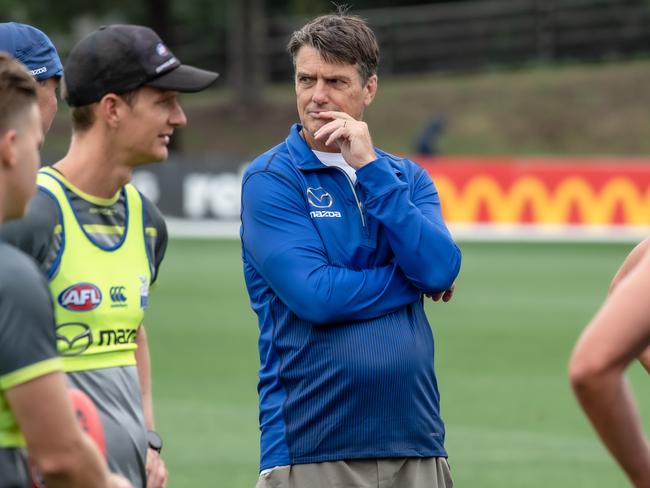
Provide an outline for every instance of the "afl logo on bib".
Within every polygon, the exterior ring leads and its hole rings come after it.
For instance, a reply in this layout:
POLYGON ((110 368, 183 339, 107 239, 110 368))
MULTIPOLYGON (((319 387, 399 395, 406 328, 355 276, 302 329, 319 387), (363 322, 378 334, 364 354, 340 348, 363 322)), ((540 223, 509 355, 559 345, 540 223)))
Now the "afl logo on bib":
POLYGON ((60 293, 58 297, 58 303, 64 308, 71 311, 89 311, 98 307, 102 299, 102 295, 100 289, 92 283, 77 283, 67 288, 60 293))

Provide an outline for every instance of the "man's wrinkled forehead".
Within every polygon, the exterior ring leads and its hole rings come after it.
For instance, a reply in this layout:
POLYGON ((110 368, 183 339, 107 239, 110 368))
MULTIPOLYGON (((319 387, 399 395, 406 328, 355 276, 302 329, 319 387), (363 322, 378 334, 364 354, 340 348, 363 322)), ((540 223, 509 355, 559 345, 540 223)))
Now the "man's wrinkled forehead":
POLYGON ((296 77, 301 74, 308 75, 313 75, 318 74, 327 78, 345 76, 349 78, 355 73, 360 76, 360 67, 358 63, 350 63, 334 59, 327 59, 317 50, 310 46, 303 46, 296 54, 294 61, 294 69, 296 77))

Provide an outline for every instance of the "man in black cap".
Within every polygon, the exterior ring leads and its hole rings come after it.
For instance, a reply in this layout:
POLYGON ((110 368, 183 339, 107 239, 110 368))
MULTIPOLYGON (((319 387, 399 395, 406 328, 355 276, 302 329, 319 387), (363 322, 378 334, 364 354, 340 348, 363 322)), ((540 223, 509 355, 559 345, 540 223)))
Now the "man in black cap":
MULTIPOLYGON (((46 281, 29 257, 0 240, 0 372, 0 488, 31 487, 29 470, 24 448, 27 447, 34 470, 48 487, 85 488, 127 488, 131 486, 126 480, 109 474, 98 448, 83 432, 70 403, 63 372, 63 364, 56 351, 53 310, 46 281)), ((4 53, 0 53, 0 170, 0 223, 23 216, 28 201, 35 189, 36 174, 40 160, 38 149, 44 137, 38 105, 37 84, 22 64, 4 53)))
POLYGON ((105 431, 110 468, 130 479, 135 487, 157 488, 166 486, 167 472, 160 456, 163 441, 154 430, 148 347, 142 319, 148 302, 149 287, 155 280, 167 245, 167 231, 159 210, 129 183, 136 166, 168 158, 168 143, 175 129, 187 125, 186 117, 177 100, 177 92, 196 92, 211 86, 219 74, 183 65, 150 28, 131 25, 105 26, 84 38, 72 49, 65 66, 63 97, 71 107, 73 134, 69 151, 63 159, 38 174, 39 191, 31 204, 26 218, 3 230, 4 237, 34 257, 48 277, 56 312, 58 347, 71 383, 92 398, 100 412, 105 431))

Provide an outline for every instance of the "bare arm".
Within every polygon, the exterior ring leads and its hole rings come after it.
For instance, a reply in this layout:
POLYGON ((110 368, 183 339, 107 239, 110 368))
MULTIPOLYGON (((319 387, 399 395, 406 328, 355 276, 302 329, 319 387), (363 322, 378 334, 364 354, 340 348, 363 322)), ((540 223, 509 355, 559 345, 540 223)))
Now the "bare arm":
POLYGON ((71 402, 68 396, 63 372, 57 372, 48 374, 6 390, 6 397, 26 440, 30 454, 44 478, 49 488, 71 488, 102 487, 125 488, 131 485, 124 480, 110 475, 98 449, 89 437, 84 434, 75 417, 71 402))
MULTIPOLYGON (((136 338, 136 361, 141 391, 145 425, 148 430, 155 430, 151 381, 150 354, 149 353, 146 331, 143 324, 140 324, 136 338)), ((168 476, 166 466, 159 453, 148 447, 146 463, 147 481, 147 488, 165 488, 168 476)))
MULTIPOLYGON (((623 279, 637 266, 644 256, 650 249, 650 238, 647 238, 637 245, 626 258, 616 273, 610 285, 608 294, 612 293, 623 279)), ((641 363, 648 373, 650 373, 650 346, 638 355, 639 362, 641 363)))
POLYGON ((650 254, 646 253, 625 277, 618 282, 603 306, 583 333, 574 350, 570 363, 570 379, 576 395, 585 412, 604 443, 636 487, 650 487, 650 449, 643 431, 635 401, 623 375, 626 367, 650 344, 650 254))
POLYGON ((618 285, 639 263, 650 248, 650 236, 640 243, 630 252, 616 273, 610 285, 608 294, 611 294, 618 285))
POLYGON ((137 349, 135 354, 139 380, 140 384, 145 425, 150 430, 155 430, 155 425, 153 411, 153 405, 151 389, 150 358, 146 333, 144 324, 140 324, 136 338, 137 349))

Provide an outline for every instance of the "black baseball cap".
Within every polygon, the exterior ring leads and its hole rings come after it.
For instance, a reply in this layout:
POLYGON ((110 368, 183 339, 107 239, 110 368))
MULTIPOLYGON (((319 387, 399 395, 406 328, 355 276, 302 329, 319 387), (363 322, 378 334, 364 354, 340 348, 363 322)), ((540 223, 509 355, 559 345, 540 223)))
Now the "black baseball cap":
POLYGON ((171 52, 153 30, 147 27, 135 25, 108 25, 100 28, 79 41, 73 48, 66 61, 64 78, 66 103, 71 106, 82 106, 96 102, 109 93, 122 94, 146 85, 163 89, 184 92, 196 92, 206 89, 215 82, 219 74, 182 64, 171 52))

